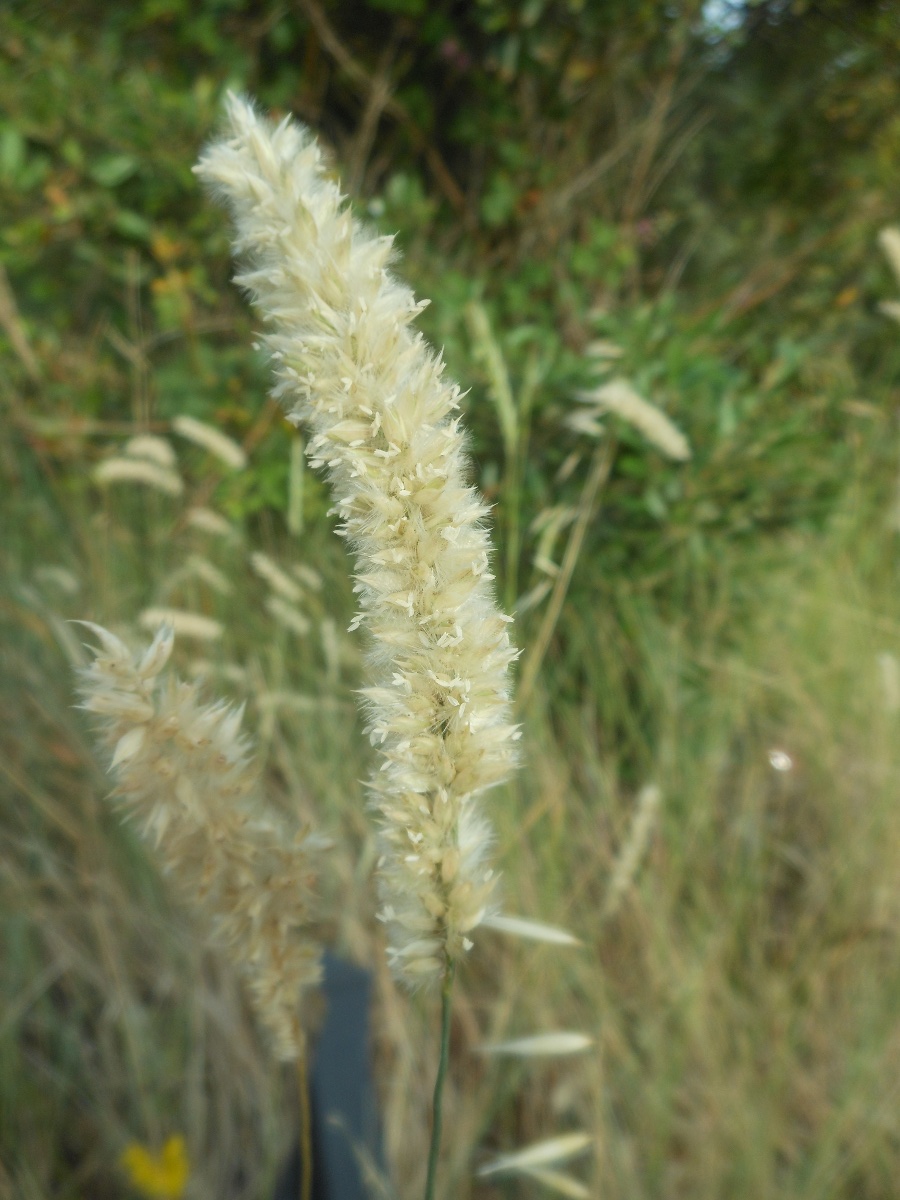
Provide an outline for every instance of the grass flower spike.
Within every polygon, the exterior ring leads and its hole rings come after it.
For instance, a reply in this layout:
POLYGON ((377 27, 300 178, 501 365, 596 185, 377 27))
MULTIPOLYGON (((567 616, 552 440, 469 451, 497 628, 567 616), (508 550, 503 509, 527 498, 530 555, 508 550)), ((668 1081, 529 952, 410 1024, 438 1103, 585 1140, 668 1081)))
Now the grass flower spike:
POLYGON ((86 623, 102 645, 80 677, 83 707, 102 718, 99 737, 110 756, 119 804, 135 818, 142 834, 153 842, 168 874, 211 925, 215 936, 247 978, 256 1010, 273 1038, 277 1054, 287 1062, 300 1056, 303 1038, 298 1009, 303 991, 320 980, 319 948, 304 935, 314 909, 312 883, 316 858, 326 842, 302 831, 292 837, 262 805, 249 757, 249 744, 240 731, 242 712, 220 702, 201 706, 196 686, 162 675, 175 641, 172 626, 163 626, 144 655, 134 655, 122 641, 101 627, 86 623))
POLYGON ((237 279, 250 293, 269 329, 264 339, 276 365, 276 395, 308 434, 311 463, 326 469, 355 563, 359 610, 353 626, 364 625, 370 636, 368 662, 373 682, 366 692, 369 736, 382 757, 371 791, 380 816, 382 917, 389 925, 393 970, 409 983, 435 978, 470 947, 470 934, 489 911, 495 882, 488 860, 491 831, 478 807, 482 793, 505 778, 513 763, 516 733, 508 712, 508 668, 514 657, 506 621, 492 598, 485 505, 468 482, 458 412, 460 388, 443 378, 443 362, 409 326, 424 306, 388 272, 393 239, 377 236, 353 220, 312 136, 288 118, 276 127, 260 118, 246 102, 231 96, 226 135, 205 151, 196 172, 229 205, 236 223, 235 252, 245 267, 237 279))
POLYGON ((171 496, 180 496, 184 489, 183 481, 176 471, 147 458, 127 456, 129 457, 111 457, 98 464, 93 471, 93 479, 99 484, 126 483, 139 483, 171 496))

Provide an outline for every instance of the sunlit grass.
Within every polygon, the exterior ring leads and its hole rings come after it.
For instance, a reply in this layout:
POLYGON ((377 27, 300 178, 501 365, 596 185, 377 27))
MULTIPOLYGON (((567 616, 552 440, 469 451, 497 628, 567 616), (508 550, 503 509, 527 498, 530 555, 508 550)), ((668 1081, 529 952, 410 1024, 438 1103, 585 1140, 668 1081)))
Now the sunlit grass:
MULTIPOLYGON (((894 541, 877 488, 858 485, 826 535, 798 535, 721 559, 716 584, 676 623, 663 619, 650 597, 605 584, 581 561, 573 595, 525 719, 526 768, 495 806, 507 909, 563 924, 582 938, 583 947, 512 949, 497 936, 461 978, 448 1109, 447 1187, 454 1196, 504 1194, 500 1182, 473 1183, 471 1165, 571 1122, 597 1138, 591 1186, 598 1194, 623 1197, 889 1197, 896 1164, 900 906, 895 877, 900 838, 896 673, 900 652, 894 541), (514 1065, 477 1056, 475 1047, 545 1028, 586 1030, 597 1042, 585 1058, 514 1065), (651 782, 662 791, 658 812, 614 915, 602 915, 642 787, 651 782)), ((179 559, 161 513, 75 489, 72 539, 18 547, 4 574, 3 770, 4 776, 4 1018, 1 1030, 3 1163, 21 1195, 117 1195, 119 1153, 131 1139, 158 1146, 173 1132, 185 1135, 198 1194, 263 1195, 294 1124, 290 1088, 279 1086, 232 981, 199 947, 191 925, 167 897, 133 835, 108 814, 68 679, 78 642, 67 617, 133 618, 179 559), (81 571, 78 595, 68 595, 37 569, 59 559, 81 571), (104 539, 82 557, 86 526, 104 539)), ((372 854, 360 783, 367 768, 352 703, 358 664, 338 631, 338 661, 321 646, 322 603, 309 596, 312 631, 304 642, 271 624, 245 547, 259 534, 245 532, 246 543, 215 558, 234 588, 227 598, 188 592, 186 602, 213 603, 227 630, 212 663, 240 665, 265 749, 268 776, 283 801, 316 808, 347 845, 341 868, 351 897, 334 924, 339 944, 377 969, 377 1047, 386 1143, 399 1190, 419 1172, 427 1133, 420 1119, 433 1069, 429 1012, 396 994, 383 969, 368 882, 372 854)), ((351 610, 342 551, 329 545, 327 527, 300 546, 279 537, 265 544, 283 565, 300 556, 332 582, 327 612, 341 631, 351 610)))
MULTIPOLYGON (((591 337, 601 333, 623 373, 682 422, 695 454, 690 466, 666 465, 623 423, 615 458, 586 511, 583 539, 522 709, 524 768, 493 801, 505 909, 572 929, 580 947, 514 946, 489 930, 458 980, 446 1122, 445 1198, 544 1196, 541 1186, 474 1176, 489 1159, 571 1128, 590 1131, 595 1151, 570 1169, 603 1200, 894 1200, 900 1164, 899 804, 900 641, 892 368, 874 302, 853 326, 841 306, 827 313, 835 342, 778 342, 717 322, 713 290, 680 308, 672 296, 626 304, 612 286, 595 321, 595 263, 583 291, 565 277, 565 338, 539 262, 522 261, 508 293, 494 268, 468 333, 465 247, 449 264, 426 224, 404 233, 412 277, 437 299, 425 320, 466 386, 476 479, 495 504, 500 596, 533 601, 516 623, 525 664, 539 638, 568 525, 537 565, 541 519, 578 511, 593 451, 567 424, 591 337), (584 1057, 511 1062, 478 1049, 539 1030, 583 1030, 595 1043, 584 1057), (660 789, 637 846, 632 839, 647 787, 660 789), (850 344, 861 328, 867 340, 861 367, 850 344)), ((133 1143, 154 1151, 183 1136, 190 1169, 186 1198, 266 1198, 298 1124, 293 1086, 269 1060, 233 976, 211 955, 131 830, 112 813, 71 683, 82 634, 68 620, 87 617, 136 636, 142 612, 168 606, 220 623, 221 637, 178 641, 178 671, 247 706, 272 802, 310 815, 335 838, 333 944, 375 972, 375 1055, 386 1156, 399 1195, 412 1195, 421 1183, 435 1058, 433 1005, 398 994, 388 976, 371 881, 376 856, 362 785, 371 767, 354 695, 362 682, 347 556, 333 534, 322 485, 302 471, 302 448, 263 397, 262 365, 248 351, 251 321, 235 299, 218 299, 203 266, 224 290, 224 238, 185 203, 187 168, 215 108, 211 81, 150 112, 153 71, 137 71, 113 94, 117 63, 101 65, 66 40, 54 84, 111 93, 84 145, 106 163, 136 127, 160 198, 147 243, 122 243, 120 205, 139 203, 53 159, 51 181, 99 213, 82 227, 35 183, 18 191, 9 272, 26 316, 6 313, 0 348, 0 524, 0 1197, 108 1200, 128 1194, 121 1153, 133 1143), (97 468, 149 431, 171 441, 184 491, 93 478, 97 468), (180 414, 215 422, 244 448, 222 463, 171 424, 180 414), (118 104, 116 126, 98 129, 118 104)), ((3 87, 25 114, 46 82, 12 64, 3 87)), ((830 275, 805 302, 818 315, 830 275)))

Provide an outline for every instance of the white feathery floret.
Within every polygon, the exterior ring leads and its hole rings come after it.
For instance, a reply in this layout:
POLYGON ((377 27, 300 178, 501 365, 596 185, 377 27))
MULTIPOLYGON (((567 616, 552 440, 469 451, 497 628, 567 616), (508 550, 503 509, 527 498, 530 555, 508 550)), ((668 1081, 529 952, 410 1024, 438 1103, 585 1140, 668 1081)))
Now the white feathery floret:
POLYGON ((109 754, 117 801, 135 820, 142 835, 154 844, 165 870, 188 901, 210 922, 214 936, 246 977, 257 1013, 271 1035, 277 1055, 287 1061, 297 1057, 303 1042, 300 1007, 303 992, 321 980, 320 950, 306 933, 314 914, 314 864, 326 841, 304 830, 291 835, 263 805, 249 756, 249 741, 239 732, 243 711, 221 702, 200 704, 197 686, 163 674, 175 637, 170 625, 160 629, 146 653, 133 654, 125 643, 100 626, 84 622, 101 643, 92 663, 81 672, 80 691, 85 709, 101 718, 98 739, 109 754))
POLYGON ((366 691, 369 734, 382 759, 371 789, 380 814, 382 918, 389 924, 392 966, 407 983, 432 978, 470 946, 469 936, 488 911, 495 882, 488 860, 491 830, 479 810, 479 796, 506 777, 514 761, 515 728, 509 720, 508 669, 514 657, 507 621, 493 603, 485 504, 466 480, 464 441, 457 414, 461 389, 443 378, 443 362, 410 327, 423 306, 389 271, 393 239, 378 236, 354 220, 337 185, 327 176, 316 140, 289 118, 276 126, 258 117, 249 104, 231 96, 226 135, 206 149, 195 171, 231 208, 236 224, 235 253, 245 266, 237 281, 248 290, 270 329, 265 341, 275 363, 275 395, 309 434, 308 456, 328 474, 343 530, 355 557, 359 612, 353 623, 370 632, 368 664, 374 682, 366 691))

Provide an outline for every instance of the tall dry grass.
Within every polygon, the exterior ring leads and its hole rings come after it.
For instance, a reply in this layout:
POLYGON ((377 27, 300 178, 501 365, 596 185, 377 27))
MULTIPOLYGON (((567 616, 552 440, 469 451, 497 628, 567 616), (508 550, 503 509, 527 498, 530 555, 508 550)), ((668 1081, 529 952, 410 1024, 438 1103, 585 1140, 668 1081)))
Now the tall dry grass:
MULTIPOLYGON (((849 494, 844 517, 825 538, 799 537, 758 557, 754 596, 741 591, 742 563, 724 560, 709 604, 687 631, 664 622, 641 596, 609 592, 591 613, 574 602, 563 626, 568 652, 591 667, 581 694, 560 697, 570 664, 553 656, 525 720, 529 755, 516 800, 497 804, 503 871, 510 904, 573 928, 585 947, 563 957, 551 947, 520 949, 496 936, 459 982, 447 1107, 446 1195, 497 1196, 496 1182, 473 1183, 470 1163, 576 1120, 596 1136, 597 1158, 589 1188, 614 1197, 890 1197, 897 1118, 898 889, 897 696, 900 626, 894 617, 894 533, 863 487, 849 494), (518 1066, 476 1054, 478 1046, 542 1028, 585 1027, 597 1041, 587 1058, 518 1066), (640 786, 653 781, 662 791, 656 819, 612 914, 608 893, 629 843, 640 786), (653 703, 631 712, 635 674, 653 703)), ((32 566, 7 554, 3 702, 3 1159, 9 1195, 120 1195, 117 1151, 132 1136, 156 1145, 174 1127, 187 1134, 195 1195, 264 1195, 266 1174, 291 1130, 289 1087, 278 1087, 234 986, 165 895, 133 836, 108 815, 81 721, 72 710, 63 619, 84 599, 37 591, 32 566)), ((377 1053, 387 1154, 401 1195, 421 1176, 425 1129, 420 1119, 434 1071, 433 1009, 398 994, 382 966, 377 979, 377 1053)), ((316 742, 315 712, 278 709, 271 724, 267 772, 275 787, 302 787, 345 823, 364 855, 346 879, 364 905, 367 842, 358 817, 361 799, 334 782, 362 769, 353 739, 316 742), (297 743, 309 745, 313 782, 297 776, 297 743)), ((359 957, 382 962, 375 925, 349 921, 338 936, 359 957)), ((253 595, 257 577, 247 567, 230 575, 239 596, 253 595)), ((244 635, 262 647, 269 623, 258 618, 244 635)))

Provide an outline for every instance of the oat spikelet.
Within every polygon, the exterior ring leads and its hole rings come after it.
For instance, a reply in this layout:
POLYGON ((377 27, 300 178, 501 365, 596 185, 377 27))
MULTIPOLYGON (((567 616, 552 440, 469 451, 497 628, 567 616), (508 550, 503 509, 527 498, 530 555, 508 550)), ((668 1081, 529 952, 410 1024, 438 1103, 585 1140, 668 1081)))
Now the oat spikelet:
POLYGON ((236 529, 220 514, 206 507, 191 507, 186 514, 186 523, 202 532, 225 538, 234 538, 237 534, 236 529))
MULTIPOLYGON (((879 240, 881 247, 898 282, 900 282, 900 227, 886 227, 879 233, 879 240)), ((881 311, 900 323, 900 302, 893 300, 888 300, 880 303, 879 307, 881 311)))
POLYGON ((169 607, 153 607, 142 611, 138 618, 138 622, 142 628, 151 632, 157 629, 164 624, 171 627, 178 636, 193 638, 204 641, 215 641, 222 637, 224 628, 220 622, 195 612, 169 607))
POLYGON ((172 422, 173 429, 183 437, 197 445, 218 459, 225 465, 234 470, 241 470, 246 466, 247 460, 246 452, 239 444, 216 428, 187 415, 178 415, 172 422))
POLYGON ((176 471, 144 458, 130 457, 111 457, 98 464, 92 473, 93 479, 99 484, 126 483, 138 483, 172 496, 180 496, 184 489, 183 481, 176 471))
POLYGON ((92 663, 79 674, 83 707, 100 718, 98 739, 109 756, 117 803, 134 819, 142 835, 154 844, 165 871, 186 898, 209 923, 212 933, 247 979, 254 1006, 271 1035, 279 1058, 296 1059, 302 1042, 300 1007, 302 992, 320 981, 319 949, 306 932, 315 911, 313 885, 315 861, 326 842, 304 830, 291 835, 262 804, 246 738, 239 732, 243 711, 220 702, 202 706, 196 686, 163 674, 175 639, 171 626, 163 626, 144 655, 136 654, 107 630, 85 622, 101 643, 92 663))
POLYGON ((900 282, 900 227, 886 227, 879 232, 879 243, 899 284, 900 282))
POLYGON ((513 763, 516 732, 508 713, 508 667, 514 656, 505 618, 493 603, 484 503, 466 481, 466 465, 458 415, 460 388, 443 379, 443 363, 409 326, 424 306, 388 272, 393 239, 377 236, 353 220, 338 187, 325 174, 320 151, 310 134, 289 119, 276 127, 259 118, 245 101, 229 98, 227 135, 207 149, 195 170, 230 207, 236 222, 235 253, 245 266, 237 281, 249 291, 270 329, 265 341, 275 363, 276 395, 308 433, 311 464, 325 468, 355 561, 360 610, 354 622, 370 633, 368 664, 374 684, 366 690, 369 733, 382 758, 371 792, 380 817, 382 917, 389 923, 392 967, 409 983, 437 977, 447 956, 454 960, 470 947, 469 935, 489 910, 495 878, 487 861, 491 832, 480 810, 482 793, 505 778, 513 763))
POLYGON ((164 468, 172 470, 176 468, 176 457, 171 445, 166 439, 150 434, 143 434, 131 437, 125 445, 124 450, 126 457, 141 459, 155 463, 164 468))
POLYGON ((597 436, 603 431, 596 418, 608 412, 614 414, 640 432, 653 447, 672 460, 682 462, 691 458, 691 449, 684 435, 661 409, 642 398, 628 382, 622 379, 614 379, 589 392, 579 394, 578 399, 591 407, 571 415, 568 424, 577 430, 597 436))

